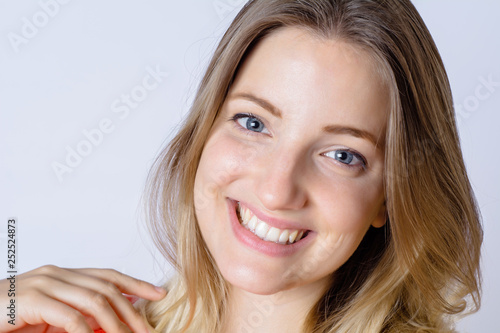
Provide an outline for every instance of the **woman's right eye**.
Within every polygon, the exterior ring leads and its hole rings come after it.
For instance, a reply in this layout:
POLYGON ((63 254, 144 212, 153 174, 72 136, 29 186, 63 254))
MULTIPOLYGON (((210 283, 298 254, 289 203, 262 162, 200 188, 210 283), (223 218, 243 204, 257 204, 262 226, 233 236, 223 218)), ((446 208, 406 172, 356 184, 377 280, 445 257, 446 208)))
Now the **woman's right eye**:
POLYGON ((262 121, 257 117, 253 115, 249 114, 236 114, 233 118, 233 120, 237 123, 243 128, 249 131, 254 132, 260 133, 269 134, 269 132, 262 121))

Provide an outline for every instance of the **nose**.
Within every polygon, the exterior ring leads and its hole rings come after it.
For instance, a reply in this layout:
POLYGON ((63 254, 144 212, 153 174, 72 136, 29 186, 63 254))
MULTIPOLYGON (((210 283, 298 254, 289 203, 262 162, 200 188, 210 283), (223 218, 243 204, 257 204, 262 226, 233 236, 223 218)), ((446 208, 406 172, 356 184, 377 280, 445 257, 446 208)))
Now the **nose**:
POLYGON ((290 150, 281 152, 277 154, 271 154, 266 158, 263 159, 259 169, 258 176, 256 182, 256 195, 264 207, 271 211, 282 210, 297 210, 304 207, 307 202, 307 194, 305 186, 305 180, 306 174, 304 157, 297 154, 292 154, 290 150))

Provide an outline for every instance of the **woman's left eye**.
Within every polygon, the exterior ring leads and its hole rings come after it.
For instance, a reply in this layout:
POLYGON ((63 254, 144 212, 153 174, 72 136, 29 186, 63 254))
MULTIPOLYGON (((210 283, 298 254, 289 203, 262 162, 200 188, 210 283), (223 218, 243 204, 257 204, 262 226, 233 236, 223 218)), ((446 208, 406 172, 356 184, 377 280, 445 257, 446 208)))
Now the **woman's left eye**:
POLYGON ((269 134, 269 132, 263 122, 257 117, 252 115, 246 114, 236 114, 233 118, 233 120, 237 122, 239 125, 245 129, 253 132, 269 134))
POLYGON ((365 167, 366 163, 363 157, 357 153, 353 152, 352 151, 343 149, 344 150, 335 150, 324 154, 324 155, 334 159, 337 161, 350 167, 365 167))

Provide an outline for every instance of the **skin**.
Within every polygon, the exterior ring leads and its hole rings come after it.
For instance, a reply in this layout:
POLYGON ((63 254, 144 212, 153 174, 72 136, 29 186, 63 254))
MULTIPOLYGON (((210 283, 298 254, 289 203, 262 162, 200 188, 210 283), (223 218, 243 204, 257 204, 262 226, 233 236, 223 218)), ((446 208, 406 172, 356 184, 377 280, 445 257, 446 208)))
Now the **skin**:
POLYGON ((355 251, 369 227, 382 227, 385 222, 385 212, 383 186, 384 154, 383 148, 388 107, 388 91, 376 71, 373 61, 367 53, 343 41, 321 39, 299 28, 284 28, 275 32, 259 43, 246 59, 239 71, 203 151, 195 181, 195 208, 202 236, 219 269, 231 287, 229 303, 230 314, 226 319, 224 332, 235 332, 250 328, 259 332, 298 331, 308 311, 327 287, 331 276, 355 251), (244 202, 269 217, 283 219, 311 231, 304 246, 289 255, 276 257, 263 253, 240 242, 231 228, 227 199, 244 202), (345 159, 335 159, 335 153, 358 153, 348 167, 345 159), (348 127, 370 133, 363 136, 352 130, 338 129, 348 127), (251 316, 252 311, 261 314, 259 321, 251 316), (233 119, 236 114, 246 114, 246 118, 233 119), (253 121, 258 129, 246 126, 253 121))
MULTIPOLYGON (((15 326, 8 323, 6 319, 0 321, 0 332, 6 332, 31 333, 46 332, 52 333, 57 332, 93 332, 93 329, 102 328, 108 332, 150 332, 150 327, 122 293, 133 295, 150 300, 159 300, 165 296, 165 290, 110 269, 65 269, 54 266, 44 266, 29 272, 16 276, 16 315, 15 326)), ((10 283, 3 279, 0 283, 0 304, 6 305, 10 303, 7 294, 10 283)))
MULTIPOLYGON (((195 181, 195 206, 200 229, 207 246, 222 273, 230 285, 229 312, 224 321, 223 332, 298 332, 308 311, 327 287, 331 274, 351 256, 369 227, 381 227, 386 223, 382 179, 384 157, 383 142, 388 104, 386 89, 376 72, 370 57, 359 49, 340 41, 319 39, 300 29, 286 28, 276 32, 259 43, 241 67, 203 151, 195 181), (266 216, 284 220, 311 231, 298 250, 284 256, 271 256, 244 245, 235 236, 229 223, 228 198, 246 203, 266 216), (252 113, 252 119, 259 129, 246 128, 248 119, 240 116, 245 113, 252 113), (336 152, 343 156, 355 152, 351 167, 347 167, 345 158, 336 158, 336 152), (360 130, 370 134, 371 140, 359 135, 360 130)), ((16 327, 0 320, 0 332, 90 332, 98 326, 109 332, 148 332, 150 328, 122 293, 154 301, 165 297, 165 290, 113 270, 97 269, 65 269, 52 266, 46 266, 16 276, 16 327)), ((0 283, 0 304, 8 304, 9 281, 3 279, 0 283)))

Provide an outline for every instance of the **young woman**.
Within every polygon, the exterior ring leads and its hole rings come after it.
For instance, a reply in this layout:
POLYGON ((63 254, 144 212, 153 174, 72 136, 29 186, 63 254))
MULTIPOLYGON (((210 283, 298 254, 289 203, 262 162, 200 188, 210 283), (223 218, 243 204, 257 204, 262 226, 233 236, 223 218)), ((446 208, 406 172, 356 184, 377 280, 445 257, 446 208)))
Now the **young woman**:
POLYGON ((168 292, 110 270, 69 270, 46 266, 18 277, 19 323, 15 328, 1 323, 1 331, 45 331, 51 325, 72 332, 85 332, 100 326, 108 332, 144 332, 149 329, 164 332, 451 332, 455 315, 479 308, 479 254, 483 231, 460 151, 449 85, 441 59, 430 35, 413 5, 408 0, 307 0, 253 0, 242 9, 222 39, 202 81, 190 113, 180 131, 156 161, 148 185, 148 216, 157 244, 179 273, 166 287, 168 292), (121 293, 133 294, 145 299, 138 304, 142 318, 121 293))

